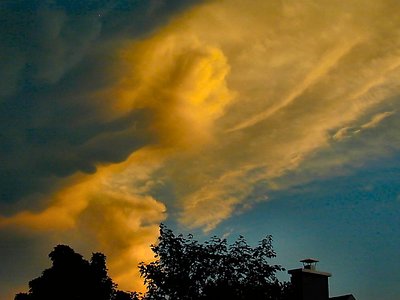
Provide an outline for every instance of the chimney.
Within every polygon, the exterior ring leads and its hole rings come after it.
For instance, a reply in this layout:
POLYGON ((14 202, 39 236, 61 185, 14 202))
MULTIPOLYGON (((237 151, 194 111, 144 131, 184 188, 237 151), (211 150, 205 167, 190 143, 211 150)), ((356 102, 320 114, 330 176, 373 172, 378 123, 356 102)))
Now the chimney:
POLYGON ((291 283, 292 283, 295 295, 294 294, 296 300, 329 300, 329 295, 328 278, 332 275, 329 273, 317 271, 316 267, 318 260, 310 258, 308 258, 301 261, 303 264, 303 268, 295 269, 287 271, 291 276, 291 283))

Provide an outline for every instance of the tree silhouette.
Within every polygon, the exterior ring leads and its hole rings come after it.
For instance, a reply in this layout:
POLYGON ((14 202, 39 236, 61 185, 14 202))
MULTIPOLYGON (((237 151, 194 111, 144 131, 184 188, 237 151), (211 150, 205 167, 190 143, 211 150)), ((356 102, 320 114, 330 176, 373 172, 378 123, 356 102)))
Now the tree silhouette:
POLYGON ((160 236, 157 244, 151 246, 157 260, 148 264, 141 263, 139 267, 148 289, 145 299, 151 300, 160 299, 172 299, 176 300, 193 299, 230 299, 234 300, 245 299, 266 299, 275 300, 288 298, 289 290, 289 284, 279 282, 275 275, 277 271, 284 270, 280 265, 269 265, 268 260, 276 256, 272 246, 272 237, 268 236, 259 242, 255 248, 249 246, 243 237, 239 237, 232 245, 228 246, 226 239, 221 239, 214 237, 202 244, 193 239, 192 234, 186 238, 181 235, 177 236, 165 226, 160 225, 160 236))
POLYGON ((214 237, 203 243, 194 240, 193 236, 176 235, 169 229, 161 223, 158 244, 150 245, 155 255, 156 260, 148 264, 140 263, 139 269, 147 288, 147 293, 143 295, 133 292, 125 292, 117 290, 117 286, 108 275, 105 254, 94 252, 89 262, 67 245, 57 245, 49 255, 53 266, 43 271, 41 276, 29 282, 29 292, 16 294, 15 300, 155 300, 161 299, 168 300, 226 299, 235 300, 251 299, 256 300, 289 300, 290 284, 277 280, 276 273, 283 270, 282 266, 269 264, 269 260, 276 256, 272 246, 272 237, 268 236, 261 240, 256 247, 249 246, 243 237, 239 237, 232 245, 228 245, 227 240, 214 237))
POLYGON ((134 295, 116 290, 116 285, 108 275, 106 265, 106 258, 104 254, 100 253, 93 253, 90 263, 71 248, 65 245, 57 245, 49 255, 52 262, 52 267, 43 271, 41 276, 29 282, 29 292, 17 294, 14 300, 113 300, 129 300, 134 299, 134 295))

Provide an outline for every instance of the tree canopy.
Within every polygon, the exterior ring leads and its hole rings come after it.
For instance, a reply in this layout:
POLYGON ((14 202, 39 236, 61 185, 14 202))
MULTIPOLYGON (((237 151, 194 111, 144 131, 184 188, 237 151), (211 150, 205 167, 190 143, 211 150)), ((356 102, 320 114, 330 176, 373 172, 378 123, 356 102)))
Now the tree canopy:
POLYGON ((192 234, 186 238, 182 235, 177 236, 169 229, 161 224, 158 243, 151 246, 156 258, 154 262, 140 265, 140 270, 148 289, 145 299, 174 299, 178 300, 191 299, 272 299, 287 299, 289 284, 279 282, 275 272, 284 270, 281 266, 269 264, 269 260, 276 256, 272 246, 272 237, 268 236, 261 240, 256 247, 250 247, 241 235, 232 245, 227 245, 227 240, 214 237, 203 243, 194 240, 192 234))
POLYGON ((64 245, 57 245, 49 255, 52 262, 52 267, 43 271, 41 276, 29 282, 29 292, 17 294, 14 300, 113 300, 119 300, 134 299, 134 295, 116 290, 116 285, 108 275, 107 271, 105 254, 99 253, 93 253, 91 260, 87 261, 83 257, 68 246, 64 245))
POLYGON ((233 244, 228 245, 227 240, 214 237, 203 243, 197 241, 191 236, 176 235, 164 225, 160 225, 160 235, 156 244, 150 246, 155 255, 155 260, 147 264, 142 262, 139 266, 140 273, 148 290, 144 295, 133 292, 129 293, 117 290, 117 286, 108 275, 105 255, 101 253, 93 253, 91 260, 87 261, 67 245, 57 245, 49 255, 53 265, 44 271, 41 276, 29 282, 29 292, 17 294, 14 300, 156 300, 170 300, 224 299, 237 300, 247 299, 258 300, 289 300, 290 284, 277 280, 276 273, 284 269, 278 265, 270 264, 270 260, 276 256, 272 246, 272 236, 267 236, 254 247, 249 246, 241 235, 233 244))

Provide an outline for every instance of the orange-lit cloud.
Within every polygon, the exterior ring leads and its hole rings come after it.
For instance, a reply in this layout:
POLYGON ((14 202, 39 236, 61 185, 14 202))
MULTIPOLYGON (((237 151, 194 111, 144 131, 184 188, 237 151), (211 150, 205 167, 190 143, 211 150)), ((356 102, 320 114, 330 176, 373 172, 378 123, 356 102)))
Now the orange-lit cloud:
MULTIPOLYGON (((156 241, 159 223, 165 219, 166 206, 150 196, 141 195, 139 191, 124 185, 125 180, 117 178, 121 174, 126 174, 130 172, 130 165, 126 162, 116 165, 100 167, 96 174, 82 178, 77 178, 67 187, 54 195, 47 208, 38 212, 24 211, 7 218, 3 216, 0 220, 0 228, 19 228, 25 231, 48 234, 60 244, 68 240, 75 242, 85 240, 87 245, 94 250, 107 253, 110 272, 121 288, 129 290, 143 290, 143 282, 139 275, 137 267, 140 261, 149 261, 153 257, 149 245, 156 241)), ((141 168, 144 173, 129 179, 132 185, 146 177, 145 170, 152 167, 146 164, 145 158, 147 150, 142 150, 131 157, 128 161, 136 166, 136 171, 141 168), (133 163, 139 159, 137 164, 133 163)))
MULTIPOLYGON (((157 224, 168 215, 178 219, 183 226, 210 231, 224 220, 268 198, 248 199, 257 184, 281 189, 284 185, 274 183, 288 173, 301 170, 306 165, 320 174, 329 172, 329 167, 349 162, 343 153, 326 157, 324 163, 307 164, 315 153, 345 142, 357 129, 361 135, 377 129, 397 111, 399 104, 395 98, 400 86, 400 38, 397 34, 399 23, 393 1, 331 1, 322 3, 270 1, 223 0, 206 2, 174 18, 168 25, 153 32, 152 36, 137 40, 123 39, 109 56, 117 60, 109 66, 110 82, 90 94, 93 101, 101 106, 101 117, 110 122, 135 114, 146 115, 146 122, 130 123, 121 129, 117 126, 81 142, 78 152, 71 156, 78 160, 81 151, 88 157, 90 174, 83 175, 71 174, 64 185, 48 197, 47 207, 35 212, 26 210, 0 219, 0 228, 18 227, 46 234, 50 231, 88 237, 87 243, 108 254, 111 274, 126 289, 137 288, 139 282, 136 264, 151 257, 147 246, 157 238, 157 224), (89 154, 108 153, 105 149, 122 148, 126 145, 113 142, 116 135, 118 141, 151 137, 131 146, 128 154, 111 155, 113 159, 93 158, 89 154), (167 186, 169 195, 159 191, 167 186)), ((366 156, 367 147, 354 152, 354 156, 366 156)), ((302 180, 311 180, 313 175, 311 171, 302 180)), ((378 156, 381 148, 373 152, 378 156)))
MULTIPOLYGON (((165 219, 166 206, 149 195, 152 189, 160 181, 152 175, 162 167, 165 161, 181 152, 192 153, 214 140, 212 125, 223 113, 224 109, 233 98, 225 83, 230 70, 225 57, 219 49, 207 44, 202 43, 195 37, 172 36, 160 34, 144 41, 123 43, 122 49, 117 49, 119 60, 116 65, 125 67, 112 70, 119 80, 109 88, 94 94, 100 99, 114 99, 110 104, 107 119, 112 119, 142 110, 149 114, 152 122, 148 127, 136 128, 137 124, 133 124, 126 132, 110 132, 111 136, 120 134, 133 139, 146 133, 156 137, 150 145, 136 151, 124 161, 118 164, 98 164, 93 174, 72 176, 64 189, 55 192, 48 198, 48 207, 37 212, 25 211, 0 219, 0 227, 7 228, 19 227, 31 231, 44 233, 55 232, 67 237, 72 234, 83 239, 94 248, 105 252, 109 257, 110 272, 122 289, 138 289, 142 286, 137 267, 140 261, 147 261, 152 257, 149 245, 155 241, 158 234, 158 224, 165 219)), ((103 143, 104 135, 98 135, 81 146, 94 149, 103 143)))
POLYGON ((153 259, 153 254, 150 249, 149 245, 155 242, 158 235, 159 223, 165 219, 165 206, 149 196, 140 196, 110 191, 107 193, 102 193, 92 196, 86 208, 79 217, 75 229, 76 234, 80 236, 80 239, 87 239, 97 246, 98 251, 109 254, 108 263, 111 275, 118 283, 121 288, 131 290, 143 290, 143 281, 140 277, 138 269, 138 264, 143 261, 147 262, 153 259))
POLYGON ((115 99, 114 108, 118 111, 126 112, 131 110, 140 109, 150 110, 152 117, 151 129, 158 137, 158 142, 162 147, 195 148, 200 145, 206 143, 212 138, 214 121, 220 117, 228 103, 233 99, 233 95, 226 86, 226 81, 229 71, 227 60, 221 50, 214 46, 200 41, 196 36, 176 34, 168 31, 162 31, 150 39, 125 45, 121 52, 121 59, 125 65, 124 69, 118 71, 121 81, 104 94, 108 97, 115 99))
MULTIPOLYGON (((329 148, 331 132, 360 122, 364 118, 379 113, 379 106, 389 101, 398 91, 399 68, 398 64, 399 54, 396 48, 400 41, 395 33, 391 3, 386 2, 361 5, 359 0, 346 3, 335 1, 329 4, 280 3, 252 2, 251 6, 245 1, 212 1, 176 19, 162 34, 172 37, 181 36, 194 36, 205 44, 218 48, 225 56, 230 68, 226 86, 235 94, 235 101, 230 102, 211 130, 215 137, 195 153, 169 161, 165 172, 172 182, 182 210, 180 220, 184 225, 212 229, 221 221, 252 204, 247 198, 256 184, 262 182, 271 182, 287 173, 298 169, 317 151, 329 148), (389 16, 387 20, 376 21, 376 16, 389 16)), ((335 162, 342 161, 336 157, 335 162)))

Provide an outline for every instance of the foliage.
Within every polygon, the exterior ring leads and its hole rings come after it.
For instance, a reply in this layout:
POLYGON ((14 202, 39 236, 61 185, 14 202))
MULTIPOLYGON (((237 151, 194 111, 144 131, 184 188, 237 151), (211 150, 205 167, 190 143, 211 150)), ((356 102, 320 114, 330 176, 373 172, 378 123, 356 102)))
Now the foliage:
POLYGON ((133 294, 131 294, 116 290, 116 286, 108 275, 106 265, 106 258, 104 254, 100 253, 93 253, 90 263, 83 258, 81 254, 75 253, 73 249, 65 245, 57 245, 49 255, 52 262, 52 267, 43 271, 41 276, 29 282, 29 293, 21 293, 16 295, 15 300, 111 300, 129 300, 134 299, 133 294))
POLYGON ((256 247, 250 247, 241 235, 232 245, 228 245, 227 240, 214 237, 201 244, 191 236, 176 235, 169 229, 161 224, 158 243, 150 246, 155 254, 156 260, 148 264, 140 263, 139 269, 147 287, 147 293, 143 295, 135 292, 125 292, 117 290, 117 286, 108 275, 105 255, 101 253, 93 253, 91 260, 87 261, 67 245, 57 245, 49 255, 52 262, 51 268, 44 270, 41 276, 29 282, 29 292, 17 294, 14 300, 162 300, 229 299, 234 300, 250 299, 255 300, 284 300, 289 299, 288 294, 290 288, 289 284, 279 282, 275 273, 283 270, 282 266, 269 264, 269 260, 276 256, 272 246, 272 237, 268 236, 261 240, 256 247))
POLYGON ((148 264, 141 263, 139 267, 148 289, 145 299, 151 300, 164 299, 182 300, 187 299, 266 299, 285 299, 288 289, 288 284, 279 282, 275 275, 277 271, 283 271, 282 267, 278 265, 269 265, 268 260, 276 256, 272 246, 272 237, 268 236, 259 242, 256 247, 250 247, 241 235, 232 245, 228 246, 227 240, 214 237, 202 244, 193 239, 192 234, 186 238, 181 235, 177 236, 162 224, 160 230, 160 236, 157 244, 151 246, 157 260, 148 264))

